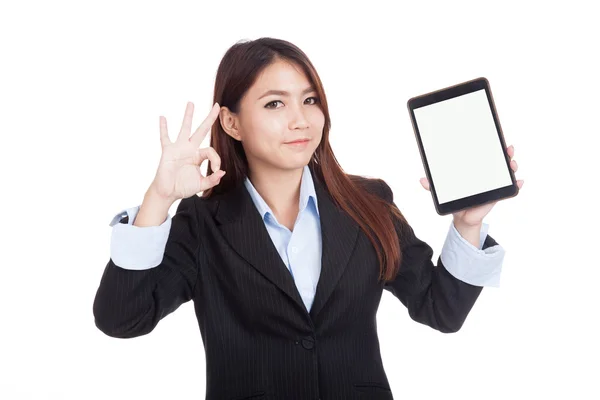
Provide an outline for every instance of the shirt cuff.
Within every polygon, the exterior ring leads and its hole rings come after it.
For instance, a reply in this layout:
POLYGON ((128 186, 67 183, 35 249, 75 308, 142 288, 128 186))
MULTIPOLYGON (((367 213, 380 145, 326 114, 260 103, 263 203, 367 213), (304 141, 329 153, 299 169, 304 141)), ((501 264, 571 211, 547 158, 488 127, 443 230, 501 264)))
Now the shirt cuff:
POLYGON ((462 237, 452 222, 440 256, 443 266, 456 278, 464 282, 477 286, 486 286, 499 287, 503 260, 505 255, 505 249, 499 244, 482 249, 489 228, 489 224, 483 223, 481 228, 478 248, 462 237))
POLYGON ((162 261, 170 231, 172 219, 169 212, 165 221, 160 226, 139 227, 133 225, 135 218, 139 212, 140 206, 136 206, 124 210, 117 214, 111 221, 109 225, 113 227, 111 238, 110 251, 110 256, 115 265, 125 269, 138 270, 150 269, 159 265, 162 261), (119 223, 120 220, 128 215, 128 223, 119 223))

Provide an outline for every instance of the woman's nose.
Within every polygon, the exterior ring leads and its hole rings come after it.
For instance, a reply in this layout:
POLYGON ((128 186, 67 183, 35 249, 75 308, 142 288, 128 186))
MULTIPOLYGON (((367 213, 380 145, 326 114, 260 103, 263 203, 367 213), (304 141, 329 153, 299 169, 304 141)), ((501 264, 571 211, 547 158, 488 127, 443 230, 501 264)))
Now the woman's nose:
POLYGON ((290 129, 306 128, 308 125, 308 121, 305 115, 304 110, 300 107, 294 107, 292 110, 290 118, 290 129))

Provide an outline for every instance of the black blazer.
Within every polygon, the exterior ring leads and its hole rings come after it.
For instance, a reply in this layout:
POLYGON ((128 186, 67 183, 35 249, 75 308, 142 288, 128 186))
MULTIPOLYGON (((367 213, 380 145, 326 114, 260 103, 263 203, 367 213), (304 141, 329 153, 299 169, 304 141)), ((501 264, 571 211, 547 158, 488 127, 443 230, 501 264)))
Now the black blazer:
MULTIPOLYGON (((403 258, 396 280, 385 285, 378 282, 379 269, 375 250, 367 237, 347 214, 335 206, 324 186, 313 173, 320 214, 322 234, 322 269, 311 311, 307 311, 289 271, 281 259, 249 194, 242 183, 226 193, 206 199, 195 196, 181 200, 173 220, 162 264, 149 270, 128 270, 117 267, 110 258, 104 270, 93 305, 96 326, 107 335, 118 338, 132 338, 150 333, 162 318, 173 312, 183 303, 192 300, 202 336, 206 359, 206 399, 214 400, 271 399, 301 400, 314 399, 393 399, 382 363, 376 327, 376 314, 383 289, 387 289, 406 306, 411 319, 445 333, 455 332, 460 329, 483 288, 455 279, 445 268, 438 256, 437 267, 432 262, 433 250, 428 244, 418 239, 408 224, 396 222, 403 258)), ((361 185, 392 203, 392 190, 383 180, 362 178, 361 185)), ((498 243, 488 234, 483 249, 498 243)))

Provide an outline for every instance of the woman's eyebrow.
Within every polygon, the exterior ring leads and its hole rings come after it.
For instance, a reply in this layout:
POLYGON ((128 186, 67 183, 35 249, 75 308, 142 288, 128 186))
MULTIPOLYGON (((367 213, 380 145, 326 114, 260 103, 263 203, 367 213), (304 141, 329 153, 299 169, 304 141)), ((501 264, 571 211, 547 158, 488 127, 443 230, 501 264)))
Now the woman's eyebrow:
MULTIPOLYGON (((258 99, 259 100, 269 95, 275 95, 288 96, 290 93, 286 91, 278 90, 268 90, 268 91, 262 94, 258 99)), ((317 91, 312 86, 303 90, 302 95, 312 92, 317 91)))

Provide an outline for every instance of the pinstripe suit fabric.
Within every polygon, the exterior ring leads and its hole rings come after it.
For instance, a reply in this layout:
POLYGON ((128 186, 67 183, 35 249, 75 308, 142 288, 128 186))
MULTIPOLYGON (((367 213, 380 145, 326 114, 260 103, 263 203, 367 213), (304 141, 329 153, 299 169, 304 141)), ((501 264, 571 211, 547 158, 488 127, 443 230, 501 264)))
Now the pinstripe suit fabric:
MULTIPOLYGON (((242 183, 226 193, 206 199, 195 196, 181 200, 173 219, 163 259, 159 266, 145 270, 126 270, 108 261, 94 300, 93 310, 97 327, 108 335, 120 338, 131 338, 147 334, 166 316, 188 301, 193 300, 206 354, 206 399, 290 399, 394 399, 382 363, 376 327, 376 315, 383 289, 388 290, 404 304, 413 320, 445 333, 459 330, 483 288, 466 283, 452 276, 444 267, 439 256, 435 265, 432 260, 433 251, 429 245, 417 238, 409 225, 395 221, 404 258, 395 281, 384 284, 378 281, 379 268, 374 247, 352 219, 334 204, 322 183, 315 177, 314 182, 319 205, 322 235, 322 268, 312 307, 308 312, 289 271, 279 255, 249 194, 242 183)), ((384 181, 364 178, 360 184, 392 203, 392 191, 384 181)), ((498 244, 489 234, 482 249, 498 244)))

